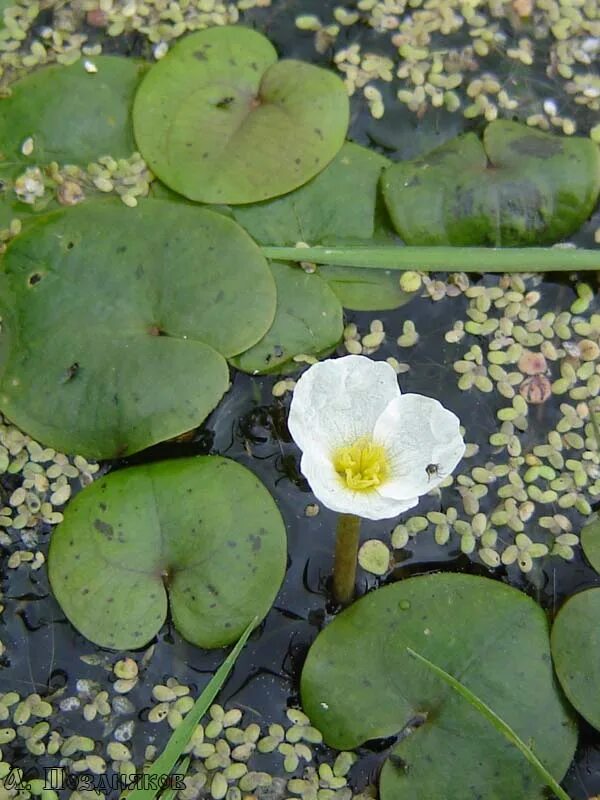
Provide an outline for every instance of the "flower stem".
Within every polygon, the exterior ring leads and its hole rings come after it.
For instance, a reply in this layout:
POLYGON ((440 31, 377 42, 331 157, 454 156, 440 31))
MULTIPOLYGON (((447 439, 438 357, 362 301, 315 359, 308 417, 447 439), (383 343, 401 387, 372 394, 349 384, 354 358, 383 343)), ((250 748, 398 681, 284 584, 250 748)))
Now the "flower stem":
POLYGON ((347 605, 353 600, 355 588, 357 561, 361 521, 359 517, 349 514, 341 514, 338 520, 336 536, 333 576, 333 592, 335 601, 342 605, 347 605))
POLYGON ((307 248, 287 247, 261 247, 265 258, 298 262, 303 261, 334 265, 395 270, 443 271, 456 270, 471 272, 512 272, 600 270, 600 249, 555 248, 500 248, 440 246, 439 247, 391 246, 314 247, 307 248))

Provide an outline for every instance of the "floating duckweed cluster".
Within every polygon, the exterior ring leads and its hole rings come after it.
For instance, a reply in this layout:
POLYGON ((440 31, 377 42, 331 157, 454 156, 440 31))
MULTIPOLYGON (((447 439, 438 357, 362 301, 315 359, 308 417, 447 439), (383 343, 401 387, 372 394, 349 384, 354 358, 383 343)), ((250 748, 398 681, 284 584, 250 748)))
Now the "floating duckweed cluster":
MULTIPOLYGON (((446 281, 415 273, 404 273, 399 280, 413 290, 422 284, 422 295, 434 301, 462 296, 467 300, 466 319, 457 319, 444 336, 447 344, 466 347, 453 365, 458 388, 464 392, 479 392, 496 402, 496 424, 490 433, 484 462, 479 444, 469 444, 464 458, 480 457, 480 463, 442 482, 442 489, 454 488, 461 503, 411 517, 393 530, 391 548, 401 551, 415 535, 431 529, 437 544, 445 547, 454 533, 464 554, 477 555, 488 568, 517 564, 523 573, 532 571, 534 560, 550 554, 570 561, 580 540, 574 531, 591 512, 591 505, 600 495, 600 462, 593 404, 600 391, 600 315, 594 311, 594 289, 584 281, 575 285, 576 296, 567 312, 540 311, 538 307, 542 300, 539 276, 506 275, 473 285, 464 273, 451 274, 446 281), (560 413, 554 430, 529 429, 532 409, 551 401, 560 413), (535 435, 536 444, 524 446, 535 435)), ((374 319, 363 336, 353 321, 344 327, 344 353, 371 355, 388 343, 382 320, 374 319)), ((384 576, 394 564, 386 555, 387 548, 374 540, 364 544, 359 561, 365 571, 384 576)), ((408 317, 396 342, 399 351, 413 348, 420 340, 414 322, 408 317)), ((277 398, 294 389, 295 381, 288 379, 277 382, 272 392, 277 398)), ((400 375, 411 367, 390 355, 386 359, 400 375)))
MULTIPOLYGON (((212 705, 202 725, 197 726, 184 752, 191 758, 190 767, 184 779, 185 787, 178 792, 179 800, 195 800, 199 797, 210 797, 214 800, 244 800, 252 798, 300 797, 304 800, 350 800, 353 796, 348 784, 348 774, 358 757, 353 753, 341 752, 326 760, 320 749, 318 757, 314 748, 322 743, 322 737, 303 712, 295 708, 287 708, 285 725, 274 723, 263 727, 255 722, 243 724, 243 710, 212 705), (273 778, 273 757, 281 759, 281 767, 275 771, 288 777, 273 778), (271 770, 260 769, 269 763, 271 770)), ((0 745, 22 746, 34 757, 56 757, 56 768, 75 775, 119 775, 125 779, 148 767, 157 757, 160 748, 150 743, 145 746, 143 763, 136 765, 130 744, 139 723, 134 717, 135 705, 123 695, 123 681, 137 681, 139 665, 133 658, 118 660, 111 669, 117 679, 112 685, 112 696, 94 681, 83 679, 76 682, 76 694, 44 699, 36 692, 25 697, 14 691, 0 694, 0 745), (90 736, 76 733, 65 735, 63 725, 54 726, 53 720, 70 713, 72 728, 77 729, 77 714, 88 724, 98 717, 112 733, 100 743, 90 736), (125 722, 115 724, 123 715, 132 717, 125 722)), ((170 677, 152 688, 153 705, 146 711, 148 742, 155 741, 152 727, 165 723, 174 731, 194 704, 189 687, 170 677)), ((29 781, 29 790, 21 790, 21 800, 43 793, 44 800, 56 800, 57 795, 40 780, 29 781)), ((0 778, 6 777, 12 768, 8 761, 0 759, 0 778)), ((372 794, 354 794, 355 800, 368 800, 372 794)), ((80 791, 70 794, 76 800, 86 793, 80 791)), ((105 796, 104 792, 95 793, 96 800, 105 796)))
MULTIPOLYGON (((109 155, 99 157, 98 161, 91 163, 84 169, 75 165, 59 166, 58 162, 51 162, 46 168, 28 167, 15 179, 13 188, 17 199, 37 210, 47 207, 54 201, 63 206, 73 206, 93 196, 112 194, 118 196, 127 207, 136 207, 139 198, 148 196, 154 177, 139 153, 135 152, 129 159, 115 159, 109 155)), ((8 228, 0 229, 0 254, 5 251, 9 241, 22 231, 22 220, 14 218, 8 228)), ((22 147, 26 147, 31 140, 27 140, 22 147)))
MULTIPOLYGON (((454 533, 464 554, 476 554, 490 568, 516 563, 523 573, 532 571, 534 560, 550 554, 570 561, 580 540, 574 531, 591 511, 591 504, 600 496, 600 465, 594 407, 600 388, 600 315, 593 312, 593 288, 587 283, 576 284, 576 297, 569 311, 557 313, 536 308, 542 299, 538 278, 531 276, 504 276, 487 285, 470 285, 466 276, 457 276, 447 283, 453 297, 459 284, 468 302, 465 320, 457 320, 444 337, 449 344, 467 347, 453 364, 459 390, 490 395, 496 402, 496 424, 489 436, 484 460, 481 446, 470 443, 464 458, 479 456, 479 464, 442 482, 444 489, 455 488, 461 505, 445 505, 443 510, 412 516, 393 530, 391 548, 402 550, 416 534, 432 529, 436 543, 444 547, 454 533), (539 424, 530 427, 530 417, 535 407, 550 401, 560 410, 554 430, 541 430, 539 424)), ((412 321, 405 320, 398 346, 407 347, 419 340, 412 321)), ((436 280, 426 279, 425 292, 435 301, 449 295, 436 280)), ((365 549, 361 565, 369 572, 381 575, 379 552, 373 562, 365 549)), ((354 325, 350 342, 360 341, 354 325)))
POLYGON ((154 58, 160 58, 166 54, 169 43, 187 32, 212 26, 232 24, 239 21, 240 12, 255 7, 268 7, 271 0, 238 0, 238 4, 218 2, 214 0, 198 0, 185 4, 170 3, 165 0, 151 0, 147 2, 108 0, 76 0, 59 4, 35 0, 19 0, 4 11, 4 27, 0 27, 0 87, 5 86, 32 68, 50 63, 72 64, 82 56, 92 58, 102 52, 102 44, 90 42, 90 36, 82 31, 85 24, 103 31, 112 38, 133 32, 141 33, 153 47, 154 58), (54 10, 52 26, 35 26, 39 12, 54 5, 59 6, 54 10))
MULTIPOLYGON (((0 510, 0 544, 7 547, 17 543, 23 544, 28 548, 35 548, 38 543, 38 531, 43 524, 55 525, 62 521, 63 515, 58 511, 70 498, 73 487, 80 488, 91 483, 99 469, 98 464, 89 462, 81 456, 69 457, 50 448, 44 447, 0 417, 0 475, 20 477, 20 484, 5 499, 5 504, 0 510)), ((13 552, 11 567, 17 567, 22 561, 35 565, 38 560, 23 556, 18 562, 13 552)))
MULTIPOLYGON (((520 102, 507 88, 514 82, 500 79, 490 68, 490 60, 502 51, 508 59, 525 67, 544 67, 549 79, 563 79, 565 92, 572 97, 574 103, 596 112, 600 109, 600 81, 592 66, 599 50, 600 21, 597 3, 592 0, 544 0, 534 3, 529 0, 515 0, 509 8, 504 2, 466 3, 456 0, 437 0, 433 2, 394 0, 361 0, 353 11, 340 6, 333 10, 334 22, 323 21, 316 15, 300 15, 295 19, 299 30, 313 32, 316 50, 322 52, 335 42, 341 30, 356 24, 367 25, 386 36, 397 53, 395 58, 364 50, 356 43, 335 50, 334 63, 343 75, 349 95, 361 90, 372 115, 376 120, 384 115, 385 103, 381 87, 393 83, 396 98, 420 116, 430 107, 462 112, 466 118, 482 117, 491 122, 500 114, 517 110, 520 102), (462 34, 463 46, 455 44, 462 34)), ((568 136, 576 132, 576 121, 559 114, 557 103, 550 97, 539 101, 539 110, 527 117, 528 124, 547 130, 552 128, 568 136)))
MULTIPOLYGON (((335 6, 330 22, 310 13, 296 17, 297 28, 314 36, 315 49, 322 54, 333 47, 333 62, 343 75, 349 94, 361 91, 373 117, 377 119, 385 114, 385 84, 393 84, 396 98, 420 116, 430 107, 460 112, 467 118, 481 117, 489 121, 519 108, 519 97, 510 94, 511 81, 497 77, 489 62, 502 51, 508 60, 525 68, 544 67, 549 80, 559 79, 575 105, 597 112, 600 108, 600 79, 592 68, 598 55, 600 24, 597 4, 592 0, 544 0, 532 4, 531 0, 514 0, 510 7, 502 2, 466 4, 457 0, 416 1, 409 4, 402 0, 361 0, 353 10, 335 6), (396 57, 363 50, 357 42, 338 48, 335 43, 342 29, 346 40, 353 25, 367 25, 385 36, 396 57), (456 43, 462 34, 463 44, 456 43)), ((88 35, 80 32, 84 22, 114 38, 134 31, 146 38, 156 59, 165 56, 171 43, 189 31, 243 21, 244 11, 271 7, 271 0, 239 0, 235 3, 202 0, 181 4, 159 0, 118 2, 114 0, 76 0, 55 10, 53 25, 31 32, 36 17, 46 3, 20 1, 5 11, 5 25, 0 31, 0 82, 6 84, 30 68, 47 63, 71 64, 83 55, 92 58, 103 50, 100 44, 90 42, 88 35)), ((527 117, 528 124, 570 135, 577 131, 576 121, 561 114, 554 98, 540 98, 538 109, 527 117)), ((596 125, 591 136, 600 136, 596 125)))
MULTIPOLYGON (((347 353, 354 355, 371 355, 379 350, 385 341, 385 332, 381 320, 376 319, 371 322, 369 332, 361 337, 356 323, 350 323, 344 327, 344 348, 347 353)), ((397 374, 403 374, 410 369, 408 364, 400 361, 392 356, 385 360, 393 367, 397 374)), ((406 321, 403 336, 398 338, 409 337, 411 342, 401 346, 410 347, 417 339, 412 321, 406 321)))

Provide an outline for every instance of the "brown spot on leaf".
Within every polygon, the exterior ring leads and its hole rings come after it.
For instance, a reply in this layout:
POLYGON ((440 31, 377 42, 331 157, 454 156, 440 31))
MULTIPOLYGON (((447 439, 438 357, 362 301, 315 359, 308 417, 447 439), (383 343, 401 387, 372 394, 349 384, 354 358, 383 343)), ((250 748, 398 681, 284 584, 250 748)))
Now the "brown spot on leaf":
POLYGON ((114 537, 114 531, 112 525, 99 519, 96 519, 93 524, 95 529, 98 531, 109 540, 112 540, 114 537))

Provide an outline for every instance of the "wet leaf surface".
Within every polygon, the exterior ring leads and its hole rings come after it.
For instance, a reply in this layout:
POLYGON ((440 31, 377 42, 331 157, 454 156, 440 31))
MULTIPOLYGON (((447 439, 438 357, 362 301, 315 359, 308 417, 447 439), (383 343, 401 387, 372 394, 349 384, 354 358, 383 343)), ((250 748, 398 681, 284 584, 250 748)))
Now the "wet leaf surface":
POLYGON ((456 138, 416 160, 396 163, 385 171, 382 181, 384 195, 392 221, 405 242, 410 245, 481 245, 508 246, 553 243, 574 233, 593 210, 600 188, 600 150, 591 140, 578 137, 567 138, 544 133, 512 121, 496 121, 487 126, 482 142, 473 132, 456 138))
POLYGON ((587 559, 596 572, 600 573, 600 521, 597 517, 593 517, 583 528, 580 535, 581 544, 587 559))
POLYGON ((278 61, 274 46, 260 34, 244 27, 227 26, 208 29, 188 36, 149 71, 136 96, 133 115, 136 139, 142 154, 153 170, 169 187, 193 200, 210 203, 245 203, 258 201, 291 191, 317 174, 332 160, 344 142, 349 118, 348 98, 342 81, 332 72, 307 63, 293 60, 278 61))
POLYGON ((552 655, 557 676, 568 699, 580 714, 595 728, 600 730, 600 696, 598 690, 600 683, 600 627, 598 623, 600 618, 600 588, 594 588, 579 593, 569 598, 560 610, 554 622, 552 630, 552 655))
POLYGON ((135 90, 147 66, 143 61, 115 56, 95 56, 89 60, 98 69, 95 73, 86 71, 83 59, 70 66, 49 65, 14 83, 10 97, 0 99, 0 152, 4 166, 45 164, 54 161, 85 166, 100 156, 109 154, 114 158, 129 157, 136 149, 130 115, 135 90), (22 145, 30 136, 33 140, 33 149, 29 157, 22 153, 22 145))
POLYGON ((98 458, 129 454, 198 426, 219 401, 229 384, 225 359, 254 345, 272 324, 277 296, 274 280, 256 245, 235 222, 211 211, 160 201, 145 201, 135 209, 124 209, 120 202, 106 200, 83 204, 45 217, 12 242, 3 261, 2 313, 4 320, 0 405, 4 414, 37 439, 56 448, 98 458))
POLYGON ((248 469, 222 457, 196 457, 156 463, 123 470, 105 477, 86 489, 69 505, 64 520, 53 535, 49 556, 49 575, 54 594, 69 620, 85 636, 96 644, 116 649, 139 648, 150 641, 165 621, 168 602, 176 629, 187 641, 204 648, 222 647, 236 640, 256 615, 261 620, 271 606, 283 578, 286 560, 285 528, 280 513, 265 487, 248 469))
POLYGON ((232 365, 245 372, 252 374, 278 371, 296 355, 303 354, 316 355, 334 347, 342 337, 343 327, 343 311, 339 301, 326 282, 316 273, 306 273, 301 267, 273 262, 271 267, 277 288, 277 309, 272 326, 263 338, 250 349, 231 360, 232 365))
MULTIPOLYGON (((292 246, 299 242, 311 244, 369 244, 378 241, 389 241, 391 234, 378 207, 378 184, 383 169, 390 163, 388 159, 369 149, 347 141, 329 166, 308 183, 293 192, 273 200, 233 208, 234 216, 261 245, 292 246)), ((384 271, 335 266, 319 266, 318 272, 329 284, 344 307, 356 310, 379 310, 396 308, 405 303, 412 296, 400 290, 397 275, 384 271)))
POLYGON ((265 245, 292 246, 300 241, 311 245, 325 244, 342 240, 369 239, 375 234, 375 211, 379 178, 383 169, 390 164, 389 160, 369 149, 347 141, 334 159, 319 175, 303 186, 288 194, 268 201, 234 208, 234 216, 259 243, 265 245))
POLYGON ((344 307, 352 310, 369 311, 379 311, 396 309, 410 301, 415 294, 405 292, 400 288, 399 277, 401 273, 385 270, 365 268, 357 268, 329 265, 319 265, 318 270, 319 275, 325 279, 344 307))
POLYGON ((438 574, 408 579, 371 593, 342 613, 321 633, 309 651, 302 675, 301 688, 304 708, 330 745, 341 749, 352 748, 374 739, 400 735, 383 768, 380 783, 381 798, 443 797, 447 800, 507 797, 545 798, 544 789, 531 767, 491 724, 436 676, 411 659, 406 650, 409 646, 455 676, 498 714, 531 746, 544 765, 560 780, 571 761, 576 743, 576 730, 561 701, 552 676, 547 625, 544 613, 531 599, 513 589, 488 579, 456 574, 438 574))

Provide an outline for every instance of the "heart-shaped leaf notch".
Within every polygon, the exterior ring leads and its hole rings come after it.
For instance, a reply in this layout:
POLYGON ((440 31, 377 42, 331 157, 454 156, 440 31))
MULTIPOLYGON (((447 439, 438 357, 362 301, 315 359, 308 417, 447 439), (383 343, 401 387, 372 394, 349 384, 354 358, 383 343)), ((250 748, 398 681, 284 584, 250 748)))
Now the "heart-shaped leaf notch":
POLYGON ((395 228, 408 245, 476 245, 513 246, 552 243, 563 239, 576 231, 593 210, 600 191, 600 150, 592 140, 578 137, 561 137, 535 130, 525 125, 509 121, 494 121, 486 127, 482 142, 473 132, 460 136, 418 159, 396 163, 385 171, 382 179, 383 193, 395 228))
POLYGON ((341 749, 354 748, 371 739, 399 735, 381 773, 380 794, 382 800, 427 798, 495 800, 500 797, 540 800, 546 796, 544 785, 520 752, 464 699, 407 653, 411 647, 458 679, 526 740, 546 768, 559 780, 567 770, 576 746, 576 729, 562 702, 552 674, 547 623, 542 609, 522 593, 493 580, 458 574, 436 574, 404 580, 369 594, 340 614, 317 638, 309 652, 301 678, 302 705, 329 745, 341 749))
POLYGON ((249 470, 229 460, 214 455, 160 462, 126 469, 105 476, 80 493, 66 509, 65 518, 52 535, 49 556, 49 576, 53 592, 69 620, 83 635, 100 646, 116 649, 139 648, 152 639, 166 619, 168 598, 174 626, 185 639, 204 648, 222 647, 236 640, 255 616, 260 620, 266 615, 280 587, 286 565, 286 535, 281 515, 267 490, 249 470))
POLYGON ((3 322, 0 386, 0 408, 9 419, 38 440, 57 449, 97 458, 110 458, 137 451, 198 426, 215 407, 228 387, 227 357, 243 352, 260 340, 274 320, 277 290, 269 267, 253 240, 231 218, 191 205, 149 199, 126 211, 118 199, 89 202, 42 217, 11 243, 2 261, 0 306, 3 322))
POLYGON ((278 61, 273 45, 261 34, 240 26, 224 26, 193 33, 174 46, 171 52, 151 69, 142 82, 135 98, 133 114, 135 135, 140 151, 152 169, 166 185, 196 202, 232 204, 254 202, 289 192, 316 175, 331 161, 344 142, 349 118, 349 100, 344 86, 337 74, 294 59, 278 61))

